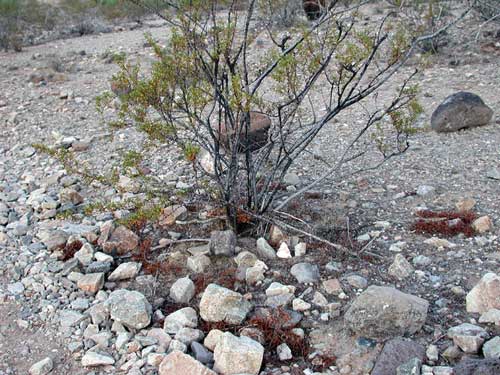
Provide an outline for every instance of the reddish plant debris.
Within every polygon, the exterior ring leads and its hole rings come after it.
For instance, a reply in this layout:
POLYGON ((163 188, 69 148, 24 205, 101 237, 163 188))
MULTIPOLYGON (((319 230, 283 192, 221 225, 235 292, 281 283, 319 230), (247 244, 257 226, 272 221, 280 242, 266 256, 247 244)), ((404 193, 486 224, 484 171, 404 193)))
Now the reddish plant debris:
POLYGON ((452 237, 462 233, 467 237, 472 237, 476 233, 472 226, 472 222, 478 217, 474 212, 468 211, 461 212, 457 211, 441 211, 421 210, 415 214, 420 218, 413 224, 412 229, 419 233, 448 237, 452 237))
POLYGON ((262 316, 257 315, 251 318, 248 322, 247 327, 253 327, 258 329, 263 333, 265 340, 266 353, 275 353, 278 346, 283 343, 287 344, 295 357, 306 357, 309 353, 309 347, 307 341, 294 333, 292 332, 293 327, 287 327, 286 322, 291 321, 291 315, 283 309, 279 308, 274 310, 270 315, 262 316))
POLYGON ((198 294, 203 292, 209 284, 214 283, 219 285, 228 289, 234 290, 235 286, 237 282, 236 276, 237 269, 233 267, 230 267, 225 269, 216 271, 210 270, 207 272, 193 275, 193 281, 195 285, 195 293, 198 294))
POLYGON ((63 249, 63 253, 62 260, 66 261, 74 257, 75 253, 80 250, 83 245, 84 244, 80 241, 77 240, 67 244, 66 245, 63 249))
POLYGON ((180 274, 184 270, 181 266, 171 261, 159 261, 155 260, 151 253, 151 248, 153 241, 150 237, 140 241, 138 248, 132 256, 133 260, 142 264, 142 268, 147 274, 154 275, 176 275, 180 274))

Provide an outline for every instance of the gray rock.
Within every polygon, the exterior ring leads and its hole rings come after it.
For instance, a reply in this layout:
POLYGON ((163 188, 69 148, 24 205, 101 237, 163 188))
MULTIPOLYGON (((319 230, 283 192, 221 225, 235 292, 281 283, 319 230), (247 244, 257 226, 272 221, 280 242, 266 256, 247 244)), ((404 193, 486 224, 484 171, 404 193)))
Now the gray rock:
POLYGON ((304 262, 302 263, 298 263, 292 266, 290 273, 296 278, 299 283, 314 283, 320 280, 320 276, 318 267, 319 266, 304 262))
POLYGON ((491 179, 498 180, 500 180, 500 168, 493 168, 495 169, 488 170, 486 174, 487 177, 491 179))
POLYGON ((432 129, 438 132, 452 132, 460 129, 485 125, 491 121, 493 114, 492 109, 488 107, 478 95, 468 92, 459 92, 447 97, 437 108, 432 115, 431 120, 431 125, 432 129))
POLYGON ((206 322, 225 322, 231 324, 241 324, 245 319, 251 308, 251 305, 249 301, 245 300, 241 294, 215 284, 209 284, 204 292, 200 302, 200 315, 206 322))
POLYGON ((259 343, 245 336, 237 337, 229 332, 225 332, 221 337, 219 342, 215 348, 214 355, 214 370, 223 374, 246 374, 255 375, 259 374, 263 359, 264 351, 264 347, 259 343))
POLYGON ((383 349, 377 360, 373 369, 371 375, 396 375, 398 367, 406 364, 416 358, 422 363, 425 355, 425 348, 419 344, 411 340, 400 338, 396 338, 391 340, 390 340, 385 344, 383 349))
POLYGON ((362 277, 363 276, 352 274, 354 275, 349 275, 345 277, 346 282, 352 286, 357 289, 364 289, 368 286, 368 282, 366 278, 362 277))
POLYGON ((418 358, 414 358, 404 364, 401 365, 397 368, 396 375, 420 375, 421 373, 422 361, 418 358))
POLYGON ((177 303, 182 303, 187 304, 194 297, 195 293, 195 286, 192 280, 189 279, 189 277, 179 278, 171 287, 169 297, 177 303))
POLYGON ((7 291, 12 294, 15 295, 22 295, 25 289, 24 285, 20 282, 14 282, 16 283, 8 284, 7 287, 7 291))
POLYGON ((225 231, 215 231, 211 233, 210 243, 209 244, 210 252, 215 255, 233 256, 235 253, 236 241, 236 237, 235 233, 231 230, 227 230, 225 231))
POLYGON ((121 264, 112 272, 108 278, 109 281, 117 281, 131 279, 135 278, 138 275, 142 265, 137 262, 129 262, 121 264))
POLYGON ((274 249, 269 244, 265 238, 262 237, 257 240, 257 248, 256 250, 259 257, 267 259, 272 259, 276 258, 276 253, 274 249))
POLYGON ((500 374, 500 359, 486 359, 486 360, 466 358, 454 367, 454 375, 496 375, 500 374))
POLYGON ((109 310, 112 319, 132 329, 142 329, 149 325, 151 321, 152 307, 144 296, 140 293, 136 291, 129 291, 124 289, 120 289, 112 292, 105 303, 109 310))
POLYGON ((196 255, 192 256, 187 259, 187 266, 192 272, 197 273, 203 273, 210 266, 211 262, 209 257, 205 255, 201 254, 200 255, 196 255))
POLYGON ((70 327, 75 326, 84 320, 86 317, 85 315, 73 310, 63 310, 59 312, 59 319, 61 326, 66 327, 70 327))
POLYGON ((198 325, 198 319, 196 311, 192 307, 187 307, 176 311, 168 315, 164 320, 164 329, 167 333, 172 334, 176 334, 181 328, 185 327, 196 328, 198 325))
POLYGON ((53 251, 61 249, 65 247, 68 237, 69 239, 69 234, 63 231, 57 230, 56 231, 52 231, 46 238, 42 239, 43 244, 45 245, 48 251, 53 251))
POLYGON ((394 288, 389 287, 369 286, 354 302, 345 314, 345 319, 346 323, 351 330, 362 336, 375 339, 385 339, 397 336, 403 336, 409 334, 413 334, 419 331, 425 322, 429 305, 427 301, 419 297, 404 293, 394 288))
POLYGON ((51 372, 53 368, 53 362, 51 358, 50 357, 46 357, 46 358, 36 363, 30 367, 29 372, 30 375, 45 375, 51 372))
POLYGON ((418 196, 428 196, 432 194, 436 191, 436 188, 432 186, 426 185, 419 185, 416 192, 418 196))
POLYGON ((396 254, 395 258, 388 270, 388 273, 392 276, 399 279, 404 279, 410 276, 414 272, 414 268, 411 265, 402 254, 396 254))
POLYGON ((291 350, 286 343, 281 343, 277 348, 277 353, 280 360, 281 361, 286 361, 292 359, 293 357, 291 350))
POLYGON ((498 336, 497 336, 492 339, 487 341, 483 346, 482 350, 483 350, 484 357, 488 359, 500 359, 500 337, 498 336))
POLYGON ((452 339, 455 345, 461 348, 464 352, 469 353, 477 353, 488 336, 487 332, 481 327, 472 324, 466 323, 461 324, 461 325, 450 328, 447 333, 448 337, 452 339))
POLYGON ((108 365, 112 365, 116 362, 115 361, 112 357, 106 354, 101 354, 96 352, 90 351, 88 351, 82 358, 81 360, 82 366, 87 367, 92 367, 108 365))
POLYGON ((204 337, 204 335, 202 331, 197 329, 187 327, 183 327, 177 332, 175 336, 175 340, 177 340, 187 345, 189 345, 193 342, 197 342, 202 340, 204 337))
POLYGON ((213 353, 211 352, 201 344, 195 341, 193 342, 192 342, 190 346, 193 353, 196 359, 200 362, 204 364, 209 364, 213 363, 214 360, 213 353))

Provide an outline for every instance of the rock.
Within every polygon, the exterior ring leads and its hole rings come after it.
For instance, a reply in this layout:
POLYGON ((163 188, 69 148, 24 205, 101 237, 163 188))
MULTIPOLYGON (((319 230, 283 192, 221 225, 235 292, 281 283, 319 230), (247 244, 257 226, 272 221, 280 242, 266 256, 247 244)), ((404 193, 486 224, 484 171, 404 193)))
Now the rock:
POLYGON ((77 205, 83 203, 84 199, 75 189, 71 188, 65 188, 60 191, 59 196, 61 203, 71 203, 76 206, 77 205))
POLYGON ((164 358, 160 365, 159 370, 159 375, 172 375, 176 374, 197 375, 217 375, 215 372, 206 367, 201 363, 190 356, 179 351, 173 351, 164 358))
POLYGON ((437 361, 439 358, 439 351, 437 346, 432 344, 430 345, 429 345, 426 351, 426 355, 429 361, 437 361))
POLYGON ((195 341, 193 342, 192 342, 190 346, 193 353, 196 359, 200 362, 204 364, 212 364, 214 360, 213 357, 213 353, 209 351, 206 347, 195 341))
MULTIPOLYGON (((218 136, 220 142, 224 147, 229 148, 231 144, 236 144, 238 141, 237 152, 244 153, 247 151, 255 151, 266 145, 268 141, 268 133, 271 126, 271 119, 266 114, 254 111, 250 111, 250 119, 248 129, 244 126, 239 126, 239 129, 227 128, 226 123, 214 124, 213 128, 218 136)), ((239 119, 235 119, 235 123, 240 123, 239 119)))
POLYGON ((196 156, 196 160, 205 172, 208 174, 214 175, 215 173, 215 160, 214 158, 208 150, 201 148, 197 155, 196 156))
POLYGON ((489 340, 485 343, 484 344, 482 348, 483 352, 485 358, 490 359, 500 359, 500 337, 498 336, 497 336, 490 340, 489 340))
POLYGON ((178 351, 184 353, 186 353, 188 348, 187 349, 187 345, 180 341, 175 339, 173 339, 170 343, 168 351, 169 353, 171 352, 178 351))
POLYGON ((395 338, 390 340, 385 344, 383 349, 379 356, 373 369, 370 375, 396 375, 399 366, 406 364, 416 358, 421 362, 424 359, 425 351, 424 347, 412 340, 400 338, 395 338))
POLYGON ((431 125, 432 129, 438 132, 453 132, 465 128, 481 126, 489 123, 493 115, 493 111, 484 103, 480 97, 475 94, 467 92, 459 92, 447 97, 437 108, 432 115, 431 120, 431 125))
POLYGON ((491 309, 481 315, 479 319, 479 323, 488 323, 498 325, 500 325, 500 310, 498 309, 491 309))
POLYGON ((80 249, 80 250, 76 252, 74 256, 83 266, 87 266, 88 265, 93 261, 94 257, 94 250, 91 244, 87 243, 85 243, 80 249))
POLYGON ((157 224, 161 227, 165 227, 173 225, 178 220, 186 220, 188 211, 186 207, 179 205, 173 205, 163 209, 161 216, 157 224))
POLYGON ((478 352, 485 340, 488 335, 486 331, 481 327, 466 323, 461 324, 461 325, 450 328, 447 333, 448 337, 452 339, 455 345, 456 345, 465 352, 474 354, 478 352))
POLYGON ((121 175, 117 184, 118 190, 119 190, 123 192, 127 192, 136 194, 140 192, 141 188, 141 186, 139 182, 127 176, 123 175, 121 175))
POLYGON ((137 262, 129 262, 121 264, 112 272, 108 278, 109 281, 117 281, 131 279, 135 278, 138 275, 142 265, 137 262))
POLYGON ((221 331, 216 329, 212 329, 207 335, 204 341, 204 346, 208 348, 209 350, 213 351, 221 338, 224 332, 221 331))
POLYGON ((420 375, 421 373, 422 362, 419 358, 414 358, 399 366, 396 371, 396 375, 420 375))
POLYGON ((221 337, 214 351, 214 370, 226 375, 246 374, 253 375, 258 375, 262 364, 264 352, 264 347, 259 343, 245 336, 237 337, 227 331, 221 337))
POLYGON ((402 254, 396 254, 394 261, 389 268, 388 272, 390 275, 399 279, 404 279, 410 276, 414 271, 414 269, 410 263, 406 259, 402 254))
POLYGON ((63 231, 57 230, 49 233, 47 237, 42 239, 43 244, 45 245, 48 251, 54 251, 59 250, 64 248, 69 237, 69 234, 63 231))
POLYGON ((286 185, 298 186, 300 183, 300 179, 298 175, 292 172, 288 172, 290 173, 285 174, 283 181, 286 185))
POLYGON ((171 341, 171 338, 163 329, 159 328, 153 328, 148 331, 148 332, 147 336, 156 339, 157 342, 160 347, 167 349, 171 341))
POLYGON ((53 362, 51 358, 50 357, 46 357, 46 358, 36 363, 30 367, 29 372, 30 375, 44 375, 48 374, 52 371, 53 367, 53 362))
POLYGON ((104 283, 104 273, 91 273, 81 276, 77 283, 78 288, 86 292, 92 293, 96 293, 103 287, 104 283))
POLYGON ((20 295, 24 293, 25 288, 22 282, 16 282, 7 285, 7 291, 13 295, 20 295))
POLYGON ((269 244, 266 240, 266 239, 262 237, 257 240, 257 254, 262 258, 268 259, 272 259, 276 258, 276 254, 273 248, 269 244))
POLYGON ((248 301, 244 300, 241 294, 215 284, 209 284, 203 294, 200 303, 200 315, 206 322, 225 322, 229 324, 241 324, 245 319, 251 308, 251 305, 248 301))
POLYGON ((210 266, 211 262, 209 257, 205 255, 201 254, 200 255, 196 255, 192 256, 187 259, 187 266, 192 272, 197 273, 203 273, 210 266))
POLYGON ((493 273, 487 273, 482 278, 478 284, 466 295, 466 310, 470 313, 484 313, 491 309, 500 309, 500 277, 493 273))
POLYGON ((265 276, 265 272, 268 268, 266 264, 259 260, 258 259, 253 267, 251 267, 247 268, 245 272, 245 279, 246 283, 250 285, 254 285, 263 280, 264 280, 265 276))
POLYGON ((428 196, 434 193, 435 193, 436 189, 435 187, 427 185, 419 185, 416 191, 417 195, 422 196, 428 196))
POLYGON ((277 246, 281 244, 285 239, 285 235, 281 229, 277 226, 276 225, 272 225, 270 230, 269 239, 269 243, 273 245, 273 246, 277 246))
POLYGON ((290 250, 288 246, 284 241, 280 246, 276 254, 277 257, 280 258, 284 259, 293 257, 292 256, 290 250))
POLYGON ((293 357, 291 350, 286 343, 281 343, 277 348, 277 353, 280 360, 281 361, 286 361, 292 359, 293 357))
POLYGON ((82 366, 87 367, 92 367, 109 365, 113 365, 116 361, 112 357, 106 354, 101 354, 93 351, 89 351, 82 357, 81 362, 82 366))
POLYGON ((189 345, 193 342, 201 341, 202 340, 204 336, 203 332, 197 329, 195 329, 187 327, 183 327, 177 332, 175 336, 175 340, 177 340, 187 345, 189 345))
POLYGON ((198 325, 198 319, 196 311, 192 307, 187 307, 176 311, 168 315, 164 320, 164 329, 167 333, 172 334, 176 334, 181 328, 185 327, 196 328, 198 325))
POLYGON ((456 244, 452 243, 449 241, 448 240, 435 237, 431 237, 431 238, 425 240, 424 243, 427 244, 434 246, 438 248, 452 248, 456 247, 456 244))
POLYGON ((298 257, 306 255, 307 247, 306 243, 301 242, 294 246, 294 253, 295 257, 298 257))
POLYGON ((500 374, 500 360, 496 359, 486 359, 486 360, 466 358, 457 365, 454 369, 454 375, 496 375, 500 374))
POLYGON ((476 204, 476 202, 474 199, 470 198, 461 198, 455 205, 455 206, 458 211, 465 212, 472 211, 476 204))
POLYGON ((187 304, 194 297, 195 293, 195 286, 192 280, 189 279, 189 277, 179 278, 171 287, 169 297, 177 303, 182 303, 187 304))
POLYGON ((394 288, 390 287, 371 286, 358 296, 345 315, 345 320, 349 328, 361 336, 376 339, 384 339, 402 335, 413 334, 419 331, 425 322, 429 305, 427 301, 419 297, 404 293, 394 288))
POLYGON ((213 255, 222 255, 230 257, 235 254, 236 241, 236 237, 235 233, 231 230, 227 230, 225 231, 216 231, 212 232, 209 245, 210 251, 213 255))
POLYGON ((368 286, 368 282, 367 279, 361 276, 357 275, 350 275, 345 277, 346 282, 352 286, 357 289, 364 289, 368 286))
POLYGON ((481 234, 489 231, 493 228, 493 224, 492 221, 489 216, 482 216, 473 221, 472 226, 472 227, 476 232, 481 234))
POLYGON ((500 168, 493 168, 495 169, 488 170, 486 174, 487 178, 493 179, 496 180, 500 180, 500 168))
POLYGON ((338 296, 339 294, 344 293, 344 292, 341 285, 339 280, 337 279, 329 279, 322 282, 322 286, 324 290, 327 294, 334 295, 338 296))
POLYGON ((310 303, 308 303, 302 299, 298 298, 295 298, 292 302, 292 307, 294 311, 298 311, 298 312, 310 310, 312 306, 310 303))
POLYGON ((109 310, 111 318, 127 327, 134 329, 141 329, 147 327, 151 321, 152 307, 144 296, 140 293, 136 291, 129 291, 124 289, 120 289, 112 292, 105 303, 109 310))
POLYGON ((318 281, 320 277, 319 270, 318 266, 308 263, 302 262, 304 263, 298 263, 292 266, 290 273, 296 278, 299 283, 314 283, 318 281))
POLYGON ((136 249, 139 243, 139 237, 133 232, 124 226, 118 226, 112 233, 109 239, 102 243, 103 250, 107 253, 112 253, 110 252, 116 251, 118 255, 122 255, 132 251, 136 249))
POLYGON ((234 259, 238 267, 253 267, 258 259, 256 255, 248 251, 241 251, 234 259))

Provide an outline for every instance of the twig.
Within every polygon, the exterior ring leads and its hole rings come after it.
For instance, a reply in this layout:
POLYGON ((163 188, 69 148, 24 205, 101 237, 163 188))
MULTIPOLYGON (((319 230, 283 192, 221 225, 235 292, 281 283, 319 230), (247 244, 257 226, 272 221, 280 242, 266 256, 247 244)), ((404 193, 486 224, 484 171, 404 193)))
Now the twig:
POLYGON ((153 250, 157 250, 168 247, 169 246, 175 244, 182 243, 199 242, 203 242, 207 243, 210 242, 210 239, 182 239, 180 240, 172 240, 167 243, 168 244, 163 245, 159 245, 152 248, 150 249, 153 250))
POLYGON ((181 225, 200 224, 206 224, 214 221, 221 220, 226 220, 226 216, 218 216, 213 218, 202 220, 196 220, 182 221, 178 220, 174 223, 176 223, 176 225, 181 225))

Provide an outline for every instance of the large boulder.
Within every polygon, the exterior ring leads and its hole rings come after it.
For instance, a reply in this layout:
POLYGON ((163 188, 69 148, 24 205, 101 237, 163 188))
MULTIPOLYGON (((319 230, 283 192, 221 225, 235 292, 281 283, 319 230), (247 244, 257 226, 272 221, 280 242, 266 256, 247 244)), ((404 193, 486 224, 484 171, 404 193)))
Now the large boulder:
POLYGON ((417 358, 422 361, 425 355, 425 348, 421 345, 409 339, 396 338, 387 342, 377 360, 374 368, 372 371, 371 375, 396 375, 397 368, 415 358, 417 358))
POLYGON ((431 120, 431 125, 432 129, 438 132, 453 132, 465 128, 481 126, 489 123, 493 115, 492 109, 488 107, 478 95, 468 92, 459 92, 447 97, 437 108, 432 115, 431 120))
POLYGON ((251 305, 249 301, 245 300, 241 294, 226 288, 220 286, 216 284, 209 284, 204 292, 200 302, 200 315, 202 319, 208 322, 225 322, 229 324, 241 324, 245 319, 251 308, 251 305))
POLYGON ((264 349, 262 345, 256 341, 246 336, 237 337, 229 332, 225 332, 221 337, 215 348, 214 355, 214 370, 225 375, 246 374, 255 375, 259 374, 263 359, 264 349))
POLYGON ((478 313, 482 314, 492 309, 500 309, 500 277, 493 273, 487 273, 482 278, 478 284, 466 295, 466 308, 468 313, 478 313))
POLYGON ((140 292, 121 289, 112 292, 106 301, 106 305, 109 310, 111 318, 127 327, 134 329, 141 329, 147 327, 151 321, 152 307, 144 296, 140 292))
POLYGON ((203 365, 203 364, 196 360, 192 357, 179 351, 173 351, 163 359, 160 365, 159 370, 159 375, 189 374, 190 375, 216 375, 216 373, 203 365))
POLYGON ((419 331, 425 322, 429 305, 427 301, 419 297, 404 293, 394 288, 390 287, 370 286, 353 303, 345 315, 345 321, 349 328, 361 336, 381 340, 403 335, 413 334, 419 331))
POLYGON ((250 111, 250 122, 248 132, 238 119, 236 119, 234 128, 225 123, 222 123, 214 126, 214 132, 219 135, 219 140, 224 147, 230 148, 232 144, 238 142, 237 151, 241 153, 248 151, 254 151, 259 149, 266 145, 268 141, 268 133, 271 126, 271 119, 266 114, 254 111, 250 111))

